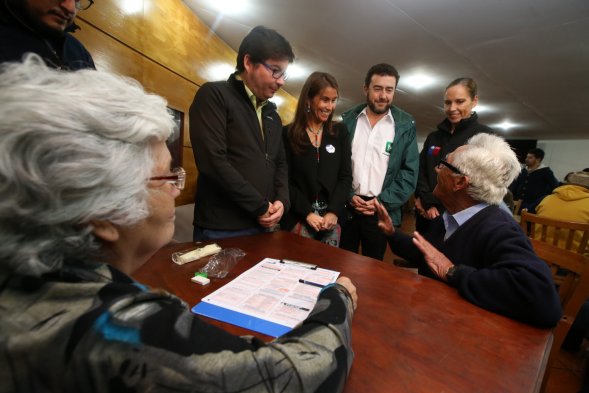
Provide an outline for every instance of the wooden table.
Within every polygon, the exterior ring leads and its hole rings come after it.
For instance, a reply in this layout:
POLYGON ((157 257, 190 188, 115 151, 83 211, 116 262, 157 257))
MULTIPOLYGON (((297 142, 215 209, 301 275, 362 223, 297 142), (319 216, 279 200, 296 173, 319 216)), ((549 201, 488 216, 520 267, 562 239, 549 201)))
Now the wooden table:
MULTIPOLYGON (((369 392, 466 392, 533 392, 538 390, 552 341, 552 331, 538 329, 481 309, 469 303, 459 296, 456 290, 444 284, 391 265, 332 247, 285 232, 221 240, 217 242, 222 248, 239 247, 248 254, 224 279, 213 280, 205 287, 190 282, 190 278, 205 262, 198 261, 181 266, 172 263, 170 256, 172 252, 194 248, 194 242, 167 246, 154 255, 134 276, 139 281, 155 287, 163 288, 185 300, 191 307, 199 302, 202 297, 223 285, 266 257, 301 260, 339 271, 352 279, 358 290, 359 304, 353 322, 353 346, 355 358, 345 391, 350 393, 369 392)), ((267 341, 271 338, 225 323, 206 319, 210 322, 238 335, 253 334, 267 341)))

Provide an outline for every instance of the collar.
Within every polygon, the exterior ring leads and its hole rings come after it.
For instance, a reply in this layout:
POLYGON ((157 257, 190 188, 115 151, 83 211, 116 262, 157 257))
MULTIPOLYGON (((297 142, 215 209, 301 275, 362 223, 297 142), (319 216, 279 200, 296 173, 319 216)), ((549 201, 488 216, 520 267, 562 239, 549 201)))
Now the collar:
POLYGON ((445 240, 451 236, 456 230, 470 219, 479 212, 485 208, 489 206, 489 204, 484 202, 472 206, 466 209, 460 211, 452 215, 446 209, 442 216, 446 233, 444 238, 445 240))
POLYGON ((242 82, 247 96, 254 107, 256 109, 261 108, 268 104, 268 100, 261 101, 258 105, 258 100, 254 93, 251 91, 245 82, 241 77, 240 75, 236 73, 235 75, 235 79, 242 82))
MULTIPOLYGON (((367 113, 367 109, 368 107, 366 104, 365 107, 360 111, 356 117, 357 119, 361 116, 364 115, 362 116, 368 117, 367 113)), ((383 117, 384 118, 388 117, 389 118, 394 121, 391 110, 390 106, 387 112, 383 117)))
MULTIPOLYGON (((472 111, 471 116, 466 119, 462 119, 456 126, 453 133, 459 132, 463 129, 468 127, 473 123, 478 123, 478 115, 476 111, 472 111)), ((438 128, 450 134, 451 125, 448 119, 446 117, 438 126, 438 128)))

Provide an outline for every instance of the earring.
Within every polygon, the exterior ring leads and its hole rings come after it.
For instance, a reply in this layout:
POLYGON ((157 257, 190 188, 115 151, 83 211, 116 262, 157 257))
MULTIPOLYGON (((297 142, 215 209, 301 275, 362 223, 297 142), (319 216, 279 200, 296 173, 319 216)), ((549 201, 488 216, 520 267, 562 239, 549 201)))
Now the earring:
POLYGON ((307 105, 306 110, 307 113, 310 113, 310 105, 307 105))

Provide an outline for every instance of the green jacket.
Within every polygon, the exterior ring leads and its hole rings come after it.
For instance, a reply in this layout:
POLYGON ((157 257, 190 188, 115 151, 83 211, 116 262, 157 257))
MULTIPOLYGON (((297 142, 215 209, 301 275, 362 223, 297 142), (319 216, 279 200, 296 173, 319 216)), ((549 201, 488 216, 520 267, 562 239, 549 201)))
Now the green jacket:
MULTIPOLYGON (((419 168, 419 154, 416 139, 415 121, 411 115, 395 106, 390 107, 395 124, 395 134, 387 170, 381 192, 377 197, 387 210, 395 226, 400 226, 402 218, 402 206, 415 191, 419 168)), ((353 139, 358 116, 367 105, 361 104, 343 113, 342 118, 349 131, 351 142, 353 139)), ((351 190, 350 198, 355 194, 351 190)))

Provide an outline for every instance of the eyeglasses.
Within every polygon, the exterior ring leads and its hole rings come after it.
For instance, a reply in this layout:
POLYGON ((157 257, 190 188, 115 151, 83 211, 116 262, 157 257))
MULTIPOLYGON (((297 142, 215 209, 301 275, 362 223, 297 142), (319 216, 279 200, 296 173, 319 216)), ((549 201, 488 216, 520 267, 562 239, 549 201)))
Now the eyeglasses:
POLYGON ((275 68, 270 65, 269 65, 264 62, 260 62, 266 69, 272 73, 272 77, 277 80, 281 78, 285 81, 288 79, 288 75, 287 75, 286 71, 283 71, 280 69, 275 68))
POLYGON ((186 171, 182 167, 178 167, 171 170, 173 175, 165 176, 161 176, 151 177, 147 180, 153 181, 158 180, 163 180, 167 183, 170 183, 177 187, 179 190, 183 190, 185 186, 186 171))
POLYGON ((94 0, 75 0, 75 6, 77 10, 86 10, 92 6, 94 2, 94 0))
POLYGON ((444 160, 440 160, 440 161, 437 166, 438 169, 442 169, 442 166, 446 166, 448 168, 453 172, 457 174, 463 175, 463 174, 460 169, 459 169, 453 165, 444 160))

